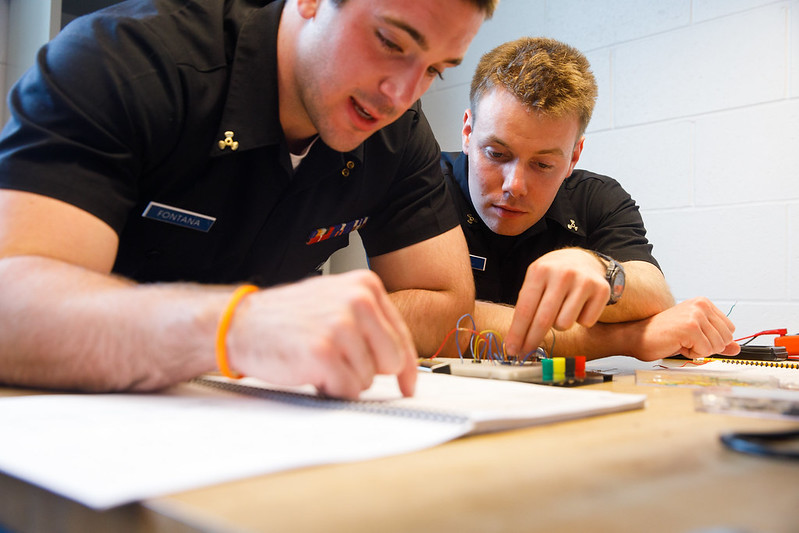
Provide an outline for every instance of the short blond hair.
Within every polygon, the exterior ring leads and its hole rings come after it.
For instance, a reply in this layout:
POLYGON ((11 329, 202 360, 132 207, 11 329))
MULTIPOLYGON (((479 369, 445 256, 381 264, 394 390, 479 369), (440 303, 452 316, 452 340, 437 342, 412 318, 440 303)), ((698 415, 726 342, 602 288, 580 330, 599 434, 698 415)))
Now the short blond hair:
POLYGON ((487 93, 497 87, 505 88, 529 109, 556 118, 577 114, 580 126, 578 138, 582 136, 590 121, 598 91, 596 82, 587 59, 580 51, 562 42, 548 38, 534 38, 526 37, 502 44, 482 56, 473 77, 470 92, 470 106, 474 117, 480 99, 487 93))

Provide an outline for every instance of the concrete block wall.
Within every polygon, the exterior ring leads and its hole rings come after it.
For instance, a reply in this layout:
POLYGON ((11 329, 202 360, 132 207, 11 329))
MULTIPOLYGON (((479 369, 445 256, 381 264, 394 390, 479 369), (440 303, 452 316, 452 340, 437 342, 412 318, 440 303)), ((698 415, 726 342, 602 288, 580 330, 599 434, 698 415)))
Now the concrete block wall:
POLYGON ((461 67, 439 80, 423 98, 424 109, 444 150, 459 150, 461 117, 468 103, 469 79, 481 54, 499 43, 527 34, 558 38, 582 50, 590 60, 599 84, 599 97, 579 166, 616 177, 639 203, 657 257, 678 301, 701 295, 711 298, 735 322, 740 336, 782 326, 799 333, 799 185, 799 0, 625 0, 596 2, 591 0, 501 0, 494 18, 482 27, 461 67))
POLYGON ((33 64, 36 54, 40 47, 56 34, 60 28, 62 0, 0 0, 0 88, 2 92, 2 101, 0 105, 0 119, 4 125, 8 118, 6 106, 7 94, 14 82, 33 64))
POLYGON ((0 0, 0 91, 2 91, 2 98, 0 98, 0 122, 5 123, 6 97, 7 91, 5 91, 8 67, 8 46, 9 20, 9 0, 0 0))

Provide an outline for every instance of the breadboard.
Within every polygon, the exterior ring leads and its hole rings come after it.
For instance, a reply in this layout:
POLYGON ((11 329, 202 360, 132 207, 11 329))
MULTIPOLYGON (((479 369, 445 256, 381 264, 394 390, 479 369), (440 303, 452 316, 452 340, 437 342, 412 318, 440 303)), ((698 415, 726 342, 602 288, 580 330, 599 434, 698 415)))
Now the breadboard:
POLYGON ((539 362, 526 363, 522 365, 514 364, 504 364, 487 361, 475 362, 471 359, 449 358, 435 358, 440 362, 449 364, 451 374, 460 376, 488 378, 495 379, 517 381, 536 382, 542 380, 542 366, 539 362))
POLYGON ((433 360, 428 360, 427 371, 447 373, 458 376, 514 381, 548 385, 572 387, 612 380, 612 376, 607 376, 594 372, 585 372, 585 376, 575 378, 573 374, 564 376, 544 379, 543 365, 539 361, 520 364, 505 364, 489 361, 475 362, 471 359, 449 358, 441 358, 437 357, 433 360))

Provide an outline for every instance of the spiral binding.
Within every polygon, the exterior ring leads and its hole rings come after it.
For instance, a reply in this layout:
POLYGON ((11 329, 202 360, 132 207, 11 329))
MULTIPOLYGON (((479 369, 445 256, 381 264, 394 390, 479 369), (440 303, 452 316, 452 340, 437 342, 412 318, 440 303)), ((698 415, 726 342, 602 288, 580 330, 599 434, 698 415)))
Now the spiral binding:
POLYGON ((468 416, 446 411, 405 407, 394 405, 388 402, 361 400, 346 400, 308 394, 292 391, 285 391, 247 385, 241 383, 199 376, 190 381, 194 383, 218 389, 304 407, 354 411, 382 415, 398 416, 407 418, 459 424, 470 423, 468 416))
POLYGON ((799 369, 799 362, 779 361, 744 360, 721 358, 709 358, 714 361, 720 361, 726 363, 742 365, 757 366, 792 369, 799 369))

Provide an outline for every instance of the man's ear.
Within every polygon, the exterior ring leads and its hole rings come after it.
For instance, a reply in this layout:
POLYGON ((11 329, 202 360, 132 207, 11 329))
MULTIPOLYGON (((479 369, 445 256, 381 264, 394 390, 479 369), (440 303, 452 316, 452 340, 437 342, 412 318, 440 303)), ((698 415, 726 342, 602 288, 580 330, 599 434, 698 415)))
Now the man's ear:
POLYGON ((570 164, 569 171, 567 176, 571 174, 579 160, 581 154, 584 147, 585 136, 582 136, 579 141, 575 144, 570 164))
POLYGON ((469 147, 469 143, 470 135, 472 131, 472 126, 473 116, 471 111, 468 107, 465 111, 463 118, 462 139, 462 152, 468 154, 469 147))
POLYGON ((297 5, 298 11, 302 17, 306 19, 310 19, 314 17, 319 7, 320 0, 297 0, 297 5))

